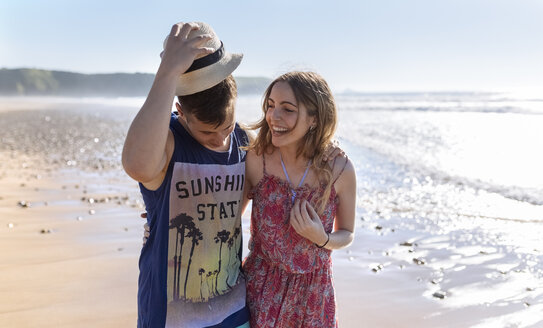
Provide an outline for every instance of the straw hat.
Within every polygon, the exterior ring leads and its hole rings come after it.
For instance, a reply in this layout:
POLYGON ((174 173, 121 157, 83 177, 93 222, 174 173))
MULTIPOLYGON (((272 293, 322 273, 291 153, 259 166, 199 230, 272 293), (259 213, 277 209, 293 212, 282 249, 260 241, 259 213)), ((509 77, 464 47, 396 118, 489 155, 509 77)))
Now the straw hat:
MULTIPOLYGON (((215 49, 216 51, 210 54, 197 56, 190 68, 178 78, 176 89, 176 95, 181 96, 193 94, 211 88, 225 79, 237 68, 241 61, 243 56, 242 54, 235 54, 225 51, 223 44, 213 30, 208 24, 201 22, 195 22, 199 27, 199 29, 190 31, 188 38, 204 34, 209 34, 213 37, 201 46, 215 49)), ((162 46, 165 48, 168 38, 167 36, 162 46)))

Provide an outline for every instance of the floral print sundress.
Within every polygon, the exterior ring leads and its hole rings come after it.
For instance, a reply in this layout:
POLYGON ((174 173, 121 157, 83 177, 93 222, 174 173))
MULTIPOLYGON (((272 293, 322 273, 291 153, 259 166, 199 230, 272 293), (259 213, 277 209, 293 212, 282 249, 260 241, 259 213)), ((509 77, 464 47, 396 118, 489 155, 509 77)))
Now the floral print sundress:
MULTIPOLYGON (((250 327, 300 328, 313 327, 337 327, 337 316, 334 289, 332 279, 332 270, 331 251, 324 248, 318 248, 315 244, 301 236, 292 228, 289 222, 290 211, 292 207, 292 195, 296 194, 296 199, 307 199, 315 208, 315 200, 323 191, 323 187, 312 188, 305 184, 292 190, 288 182, 266 172, 265 160, 263 157, 264 167, 263 177, 249 193, 249 198, 253 200, 251 219, 251 238, 249 242, 250 253, 243 264, 247 286, 247 301, 251 314, 250 327)), ((332 186, 331 194, 321 218, 325 231, 332 232, 338 204, 335 188, 332 186)))

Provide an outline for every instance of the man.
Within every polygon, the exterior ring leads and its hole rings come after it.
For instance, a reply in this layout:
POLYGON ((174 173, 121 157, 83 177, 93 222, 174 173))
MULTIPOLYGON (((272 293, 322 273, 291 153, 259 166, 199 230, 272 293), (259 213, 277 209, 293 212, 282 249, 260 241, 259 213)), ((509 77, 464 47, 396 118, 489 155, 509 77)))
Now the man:
POLYGON ((161 63, 146 101, 136 116, 127 134, 122 157, 123 166, 128 175, 138 181, 146 205, 149 236, 141 252, 139 264, 140 270, 138 296, 138 327, 248 327, 248 312, 245 306, 245 283, 241 274, 241 210, 243 198, 245 152, 238 147, 248 145, 247 135, 234 121, 234 107, 237 94, 236 84, 231 74, 241 62, 242 55, 225 52, 222 43, 210 26, 204 23, 180 23, 174 25, 165 42, 161 63), (171 105, 176 95, 179 101, 176 105, 179 114, 171 113, 171 105))

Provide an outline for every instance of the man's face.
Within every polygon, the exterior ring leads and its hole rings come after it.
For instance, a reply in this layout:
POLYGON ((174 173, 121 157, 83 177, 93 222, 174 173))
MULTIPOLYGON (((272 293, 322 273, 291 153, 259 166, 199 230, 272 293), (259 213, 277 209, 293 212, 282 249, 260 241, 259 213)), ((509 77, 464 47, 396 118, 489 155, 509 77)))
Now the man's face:
POLYGON ((196 117, 189 113, 183 113, 180 109, 180 122, 191 135, 203 146, 214 151, 227 151, 230 146, 230 135, 235 127, 235 122, 233 113, 221 125, 217 127, 213 125, 204 123, 197 119, 196 117))

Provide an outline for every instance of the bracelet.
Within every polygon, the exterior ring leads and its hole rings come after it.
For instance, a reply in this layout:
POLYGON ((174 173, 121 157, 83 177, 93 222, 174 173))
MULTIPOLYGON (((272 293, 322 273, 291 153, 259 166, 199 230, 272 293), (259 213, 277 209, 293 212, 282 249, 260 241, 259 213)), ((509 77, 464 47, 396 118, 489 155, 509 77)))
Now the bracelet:
POLYGON ((328 243, 330 239, 330 233, 327 232, 327 239, 325 243, 321 246, 319 246, 319 245, 315 243, 315 246, 319 248, 324 248, 328 243))

